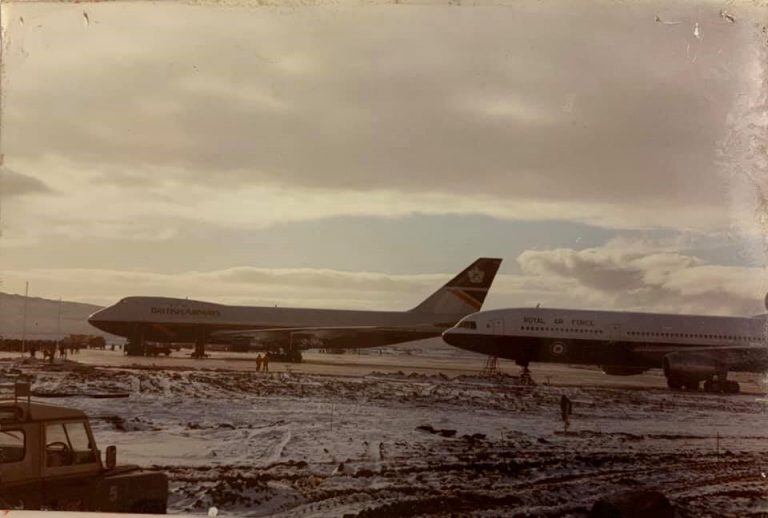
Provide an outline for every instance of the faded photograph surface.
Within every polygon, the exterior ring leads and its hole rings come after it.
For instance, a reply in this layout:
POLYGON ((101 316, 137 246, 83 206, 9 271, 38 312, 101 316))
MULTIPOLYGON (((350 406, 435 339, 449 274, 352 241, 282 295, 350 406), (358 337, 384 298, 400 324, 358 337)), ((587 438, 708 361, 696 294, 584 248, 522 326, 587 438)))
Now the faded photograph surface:
POLYGON ((217 516, 760 516, 768 512, 766 283, 768 152, 768 6, 757 2, 404 2, 1 3, 0 141, 0 507, 19 511, 130 512, 217 516))

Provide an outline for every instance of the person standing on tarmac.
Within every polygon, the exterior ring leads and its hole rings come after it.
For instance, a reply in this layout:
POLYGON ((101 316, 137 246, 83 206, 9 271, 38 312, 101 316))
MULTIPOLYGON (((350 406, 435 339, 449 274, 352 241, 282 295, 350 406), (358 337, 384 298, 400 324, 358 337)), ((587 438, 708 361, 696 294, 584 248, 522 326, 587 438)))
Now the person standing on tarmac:
POLYGON ((562 394, 560 402, 561 414, 561 418, 563 422, 564 428, 564 432, 567 432, 570 426, 570 419, 573 409, 571 400, 564 394, 562 394))
POLYGON ((259 372, 261 371, 262 363, 263 362, 261 354, 259 353, 256 358, 256 371, 259 372))
POLYGON ((269 363, 269 355, 267 354, 266 353, 263 359, 263 371, 265 372, 269 372, 269 367, 268 369, 269 363))

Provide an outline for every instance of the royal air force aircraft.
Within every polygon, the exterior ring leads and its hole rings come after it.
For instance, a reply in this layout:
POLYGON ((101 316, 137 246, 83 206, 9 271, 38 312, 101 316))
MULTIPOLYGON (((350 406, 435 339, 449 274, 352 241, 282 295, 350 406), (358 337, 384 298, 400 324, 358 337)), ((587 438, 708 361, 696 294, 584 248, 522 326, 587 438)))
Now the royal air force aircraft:
POLYGON ((529 378, 528 365, 532 362, 599 365, 609 375, 636 375, 653 368, 663 368, 669 388, 676 389, 699 390, 702 381, 705 392, 738 393, 739 383, 726 378, 729 371, 761 373, 768 370, 768 346, 766 342, 766 315, 751 317, 728 317, 536 308, 517 308, 483 311, 463 318, 457 325, 443 333, 445 342, 460 348, 492 356, 514 360, 523 368, 523 374, 529 378))
POLYGON ((90 316, 89 323, 106 332, 128 338, 127 351, 143 355, 145 341, 162 342, 195 342, 194 357, 204 356, 205 343, 237 343, 274 350, 282 350, 291 360, 300 361, 300 350, 312 347, 340 349, 383 346, 437 336, 468 314, 479 311, 501 263, 501 259, 481 257, 413 309, 406 311, 370 311, 234 306, 185 299, 150 297, 128 297, 90 316))

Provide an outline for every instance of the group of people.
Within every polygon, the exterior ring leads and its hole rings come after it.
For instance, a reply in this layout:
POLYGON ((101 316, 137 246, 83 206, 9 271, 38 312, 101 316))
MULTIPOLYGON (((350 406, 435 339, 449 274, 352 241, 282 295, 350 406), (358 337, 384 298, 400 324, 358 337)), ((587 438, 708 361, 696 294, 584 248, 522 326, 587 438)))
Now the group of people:
MULTIPOLYGON (((63 360, 67 358, 68 353, 73 354, 79 353, 80 346, 76 345, 61 343, 58 344, 53 343, 47 344, 41 347, 41 351, 44 359, 48 359, 52 362, 58 350, 59 357, 63 360)), ((31 344, 29 350, 30 356, 35 359, 38 348, 36 344, 31 344)))
POLYGON ((263 358, 260 352, 256 358, 256 372, 269 372, 269 356, 265 354, 263 358))

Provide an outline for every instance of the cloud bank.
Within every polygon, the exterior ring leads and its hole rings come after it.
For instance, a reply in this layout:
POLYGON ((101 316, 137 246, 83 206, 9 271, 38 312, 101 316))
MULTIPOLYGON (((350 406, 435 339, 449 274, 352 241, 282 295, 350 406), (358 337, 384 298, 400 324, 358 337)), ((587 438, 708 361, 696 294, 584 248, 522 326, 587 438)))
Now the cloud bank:
MULTIPOLYGON (((748 315, 760 313, 765 289, 765 269, 708 264, 696 257, 648 247, 645 243, 615 242, 605 246, 581 250, 559 249, 524 252, 517 258, 522 274, 501 273, 497 278, 486 302, 486 308, 542 305, 552 307, 563 307, 681 313, 748 315)), ((245 267, 163 274, 136 271, 87 269, 42 269, 9 271, 5 273, 9 284, 22 285, 24 280, 30 280, 36 295, 107 305, 129 295, 151 295, 183 297, 227 303, 253 305, 403 310, 413 307, 451 278, 456 273, 404 275, 305 268, 276 269, 245 267)))

